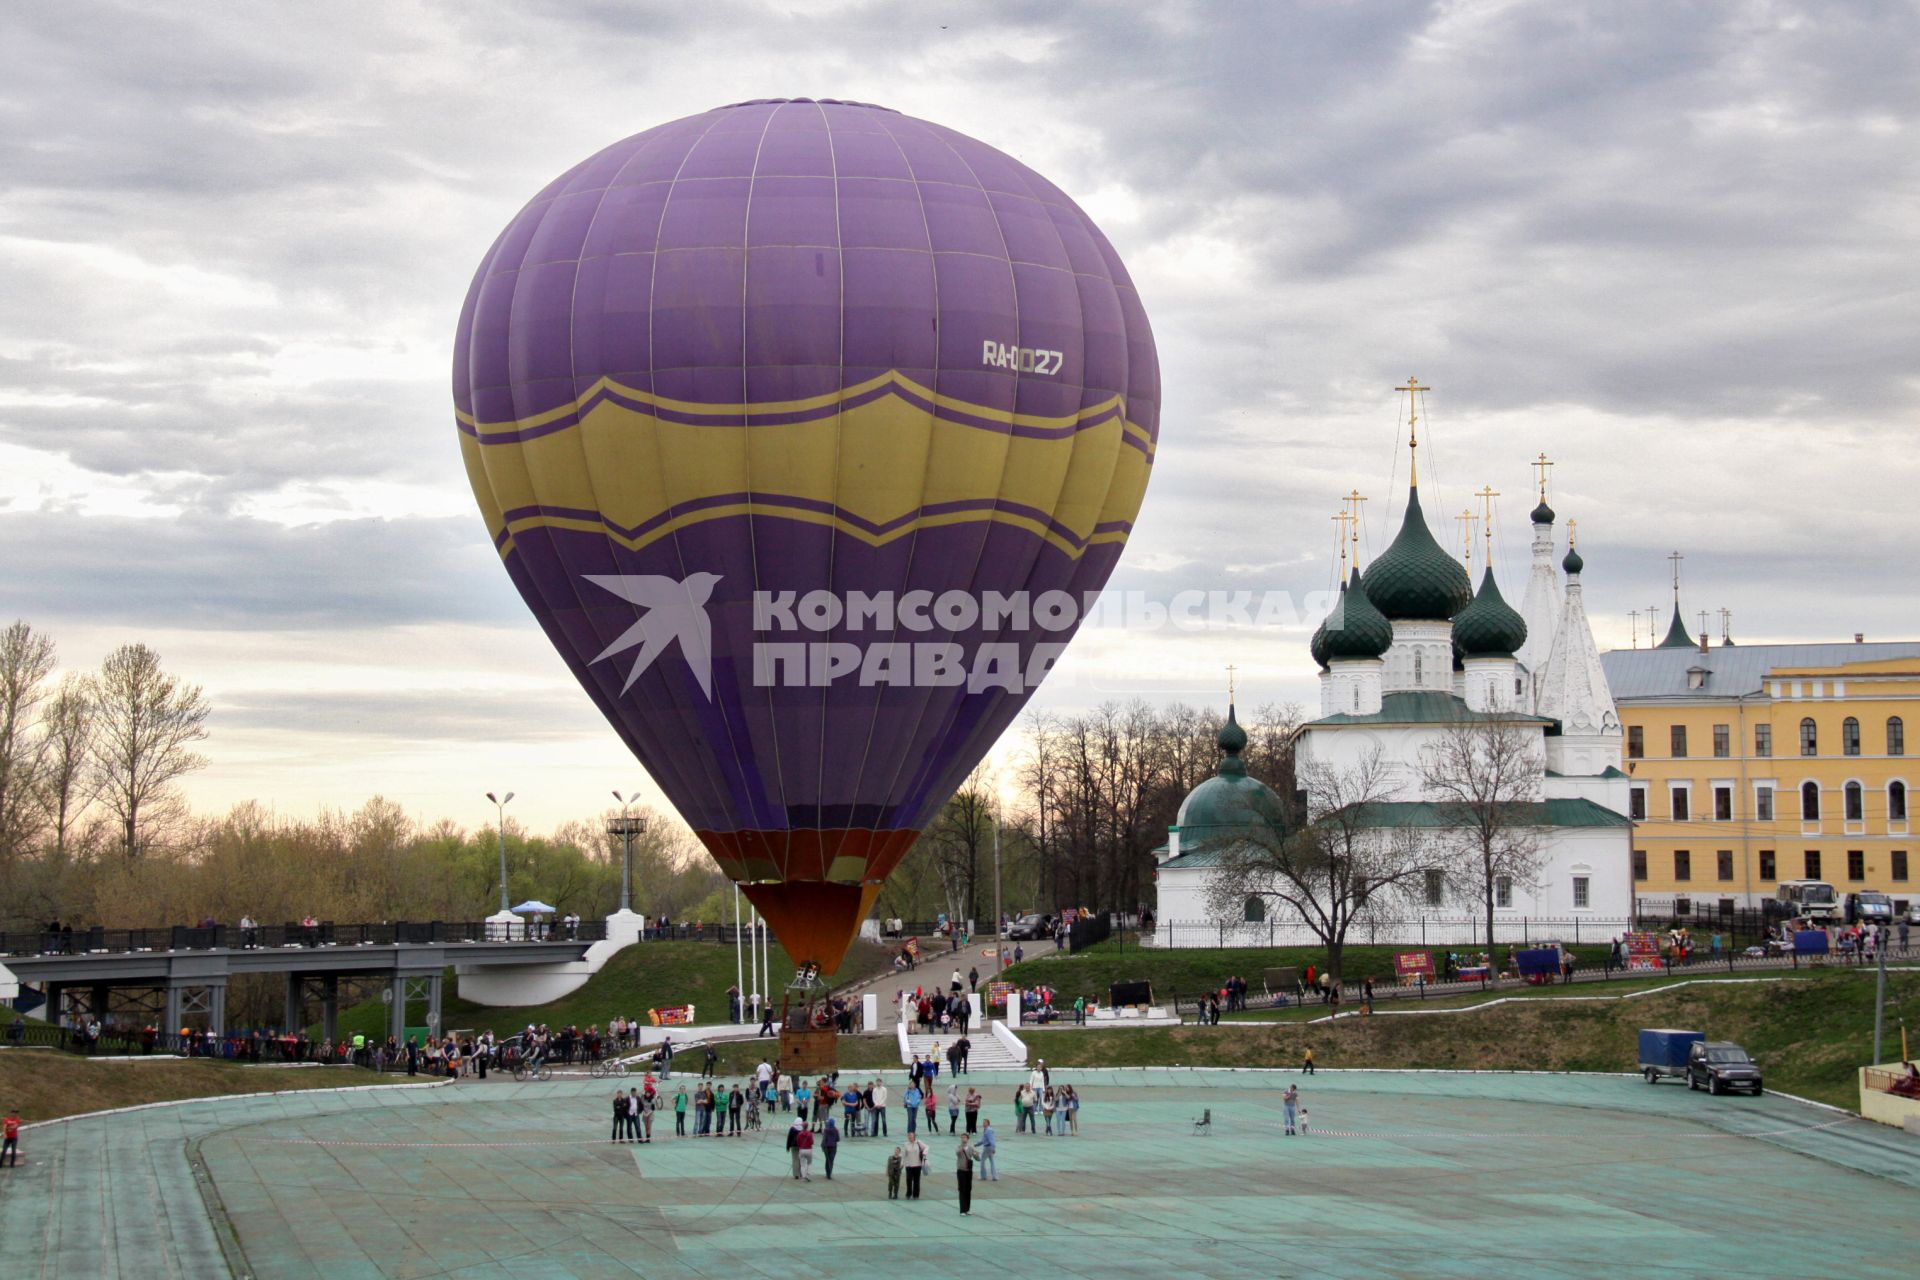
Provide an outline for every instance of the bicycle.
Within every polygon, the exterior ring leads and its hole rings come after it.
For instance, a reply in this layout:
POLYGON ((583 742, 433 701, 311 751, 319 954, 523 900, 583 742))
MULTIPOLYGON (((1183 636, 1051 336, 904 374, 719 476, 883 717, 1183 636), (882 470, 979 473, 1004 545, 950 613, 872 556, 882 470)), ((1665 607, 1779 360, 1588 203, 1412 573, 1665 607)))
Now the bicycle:
POLYGON ((616 1078, 628 1076, 630 1070, 626 1062, 617 1058, 603 1058, 590 1064, 590 1075, 594 1078, 616 1078))
POLYGON ((544 1060, 540 1061, 537 1066, 523 1060, 514 1065, 512 1074, 515 1082, 523 1082, 531 1075, 541 1081, 550 1081, 553 1074, 553 1068, 544 1060))

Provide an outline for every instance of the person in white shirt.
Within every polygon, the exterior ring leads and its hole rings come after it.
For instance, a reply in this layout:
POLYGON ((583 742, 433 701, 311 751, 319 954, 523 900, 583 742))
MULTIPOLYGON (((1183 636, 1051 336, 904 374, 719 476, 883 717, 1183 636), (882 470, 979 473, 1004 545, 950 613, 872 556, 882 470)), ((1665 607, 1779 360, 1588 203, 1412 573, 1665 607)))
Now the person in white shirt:
POLYGON ((868 1095, 872 1104, 874 1117, 874 1136, 886 1136, 888 1132, 887 1123, 887 1110, 889 1099, 889 1091, 882 1081, 876 1080, 869 1089, 868 1095))

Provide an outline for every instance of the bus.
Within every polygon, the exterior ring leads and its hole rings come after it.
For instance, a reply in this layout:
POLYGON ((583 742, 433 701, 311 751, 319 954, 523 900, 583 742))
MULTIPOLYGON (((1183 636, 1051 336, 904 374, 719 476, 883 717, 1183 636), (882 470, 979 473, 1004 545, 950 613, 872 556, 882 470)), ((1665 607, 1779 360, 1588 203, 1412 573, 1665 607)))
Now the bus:
POLYGON ((1841 902, 1833 886, 1827 882, 1815 880, 1791 880, 1779 882, 1774 899, 1769 904, 1770 913, 1781 918, 1803 918, 1817 920, 1835 920, 1840 916, 1841 902))

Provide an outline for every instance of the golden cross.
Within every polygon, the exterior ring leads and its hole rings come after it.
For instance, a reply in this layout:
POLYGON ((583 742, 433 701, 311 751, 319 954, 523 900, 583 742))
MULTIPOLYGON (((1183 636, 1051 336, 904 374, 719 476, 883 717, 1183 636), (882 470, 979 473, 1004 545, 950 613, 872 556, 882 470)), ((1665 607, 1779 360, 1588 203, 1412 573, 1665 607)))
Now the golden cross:
POLYGON ((1494 532, 1494 525, 1492 507, 1492 500, 1501 495, 1487 484, 1473 496, 1481 499, 1483 506, 1483 531, 1487 544, 1486 564, 1491 567, 1491 544, 1494 532))
POLYGON ((1547 495, 1547 469, 1554 465, 1547 457, 1543 451, 1538 456, 1537 460, 1530 464, 1538 473, 1538 479, 1540 502, 1545 503, 1547 495))
POLYGON ((1462 533, 1465 564, 1470 572, 1472 563, 1473 526, 1476 518, 1470 509, 1464 509, 1462 513, 1454 519, 1462 525, 1462 533))
POLYGON ((1571 519, 1567 522, 1568 527, 1569 543, 1569 550, 1572 551, 1576 549, 1577 534, 1577 520, 1571 519))
POLYGON ((1677 609, 1679 595, 1680 573, 1680 565, 1684 558, 1681 553, 1676 550, 1667 557, 1672 565, 1672 586, 1674 601, 1677 609))
POLYGON ((1229 679, 1229 697, 1230 707, 1232 706, 1235 696, 1235 679, 1236 667, 1232 664, 1228 664, 1226 668, 1229 679))
POLYGON ((1350 491, 1344 500, 1347 506, 1350 538, 1352 545, 1352 563, 1356 569, 1358 565, 1358 528, 1361 518, 1360 505, 1369 499, 1365 496, 1360 494, 1356 488, 1350 491))
POLYGON ((1416 378, 1410 375, 1406 384, 1393 388, 1397 391, 1403 391, 1409 394, 1409 445, 1412 456, 1410 464, 1410 483, 1417 486, 1417 394, 1433 388, 1418 383, 1416 378))
POLYGON ((1340 579, 1343 583, 1346 579, 1348 542, 1346 525, 1355 518, 1344 510, 1331 516, 1331 520, 1336 523, 1336 544, 1340 567, 1340 579))

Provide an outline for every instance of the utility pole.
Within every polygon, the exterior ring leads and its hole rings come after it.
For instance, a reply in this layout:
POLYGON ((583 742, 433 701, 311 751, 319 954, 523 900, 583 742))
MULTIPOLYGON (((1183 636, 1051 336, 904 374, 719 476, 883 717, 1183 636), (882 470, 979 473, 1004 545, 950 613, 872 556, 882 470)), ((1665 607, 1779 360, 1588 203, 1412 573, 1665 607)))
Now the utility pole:
POLYGON ((1884 1016, 1886 973, 1886 947, 1883 942, 1876 947, 1877 965, 1873 1055, 1872 1065, 1878 1066, 1882 1060, 1882 1043, 1884 1016))

